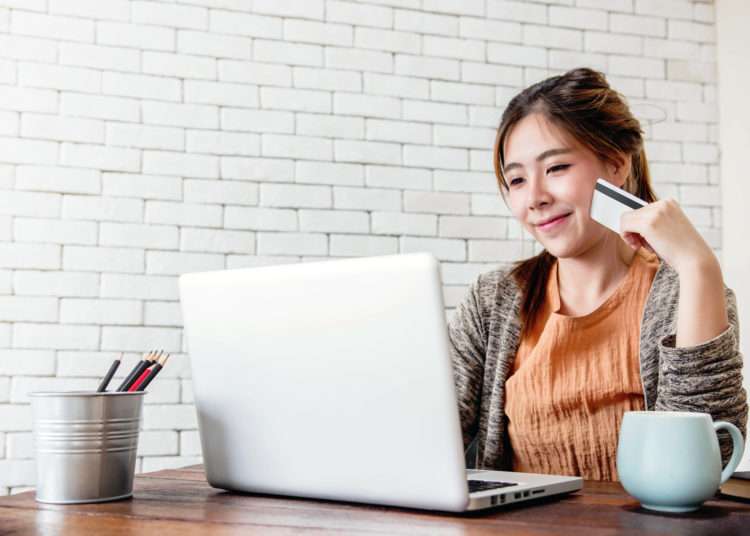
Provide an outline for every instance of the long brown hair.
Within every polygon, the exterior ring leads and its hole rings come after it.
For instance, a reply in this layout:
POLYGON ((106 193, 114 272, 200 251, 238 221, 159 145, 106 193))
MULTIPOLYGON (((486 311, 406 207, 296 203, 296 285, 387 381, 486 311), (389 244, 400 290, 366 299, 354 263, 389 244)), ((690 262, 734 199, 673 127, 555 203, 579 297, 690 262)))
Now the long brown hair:
MULTIPOLYGON (((648 202, 656 201, 656 197, 651 186, 649 170, 643 144, 642 130, 639 122, 632 114, 624 97, 610 87, 603 74, 588 68, 576 68, 562 75, 549 78, 527 88, 514 97, 504 111, 495 141, 494 154, 494 169, 503 197, 507 194, 508 184, 504 175, 504 145, 514 126, 530 114, 539 114, 575 142, 588 149, 604 163, 618 167, 623 164, 622 158, 629 153, 631 159, 631 168, 623 186, 625 190, 648 202)), ((522 324, 522 336, 530 330, 544 301, 549 274, 555 258, 545 249, 541 254, 517 263, 511 274, 517 282, 523 293, 520 313, 522 324)))

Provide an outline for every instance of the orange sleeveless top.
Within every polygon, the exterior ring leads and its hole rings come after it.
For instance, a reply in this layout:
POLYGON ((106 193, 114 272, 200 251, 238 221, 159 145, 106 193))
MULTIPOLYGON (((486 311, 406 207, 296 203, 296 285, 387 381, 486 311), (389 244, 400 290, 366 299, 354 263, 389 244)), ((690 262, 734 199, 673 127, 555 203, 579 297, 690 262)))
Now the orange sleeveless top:
POLYGON ((547 288, 547 299, 533 328, 520 344, 505 391, 505 411, 509 420, 508 432, 513 455, 513 471, 583 476, 592 480, 617 480, 616 459, 618 436, 623 412, 644 409, 644 395, 639 366, 639 342, 641 317, 653 279, 659 266, 659 259, 641 248, 633 258, 625 278, 616 290, 598 309, 582 317, 569 317, 558 313, 560 306, 556 262, 551 270, 547 288))

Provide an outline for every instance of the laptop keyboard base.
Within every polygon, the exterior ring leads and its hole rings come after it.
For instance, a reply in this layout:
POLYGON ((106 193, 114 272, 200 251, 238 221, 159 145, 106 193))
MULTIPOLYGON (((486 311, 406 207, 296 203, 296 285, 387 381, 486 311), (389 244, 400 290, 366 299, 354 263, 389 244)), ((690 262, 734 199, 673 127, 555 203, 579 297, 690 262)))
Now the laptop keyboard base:
POLYGON ((485 491, 518 485, 517 483, 503 482, 494 481, 474 480, 468 480, 469 492, 470 493, 485 491))

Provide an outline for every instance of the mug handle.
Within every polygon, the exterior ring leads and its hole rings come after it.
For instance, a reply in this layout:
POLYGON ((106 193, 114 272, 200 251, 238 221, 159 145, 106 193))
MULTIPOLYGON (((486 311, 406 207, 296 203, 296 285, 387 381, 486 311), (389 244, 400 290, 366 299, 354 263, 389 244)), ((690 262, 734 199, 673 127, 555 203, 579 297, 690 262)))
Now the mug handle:
POLYGON ((738 428, 734 425, 728 422, 720 421, 713 424, 715 431, 723 429, 729 432, 733 441, 733 453, 727 465, 722 472, 720 484, 724 484, 726 481, 732 474, 741 461, 744 449, 744 443, 742 435, 738 428))

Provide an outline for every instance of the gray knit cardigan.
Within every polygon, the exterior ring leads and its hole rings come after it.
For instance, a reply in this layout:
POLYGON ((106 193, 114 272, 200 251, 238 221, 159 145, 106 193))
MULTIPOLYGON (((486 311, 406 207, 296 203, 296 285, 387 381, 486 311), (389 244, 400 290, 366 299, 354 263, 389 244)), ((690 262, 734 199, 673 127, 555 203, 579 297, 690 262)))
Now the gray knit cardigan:
MULTIPOLYGON (((736 425, 745 436, 748 411, 746 393, 742 385, 742 356, 739 350, 739 328, 735 294, 729 289, 725 290, 729 328, 714 339, 694 347, 674 348, 679 294, 679 279, 675 271, 663 261, 654 278, 642 316, 639 350, 640 367, 646 410, 708 412, 717 421, 728 421, 736 425)), ((504 405, 505 384, 518 348, 521 329, 520 314, 521 292, 508 267, 501 267, 480 276, 456 310, 449 324, 452 358, 465 448, 475 437, 477 441, 476 468, 507 470, 511 467, 511 451, 507 435, 504 405)), ((722 457, 725 463, 731 452, 731 438, 722 430, 720 437, 722 457)))

